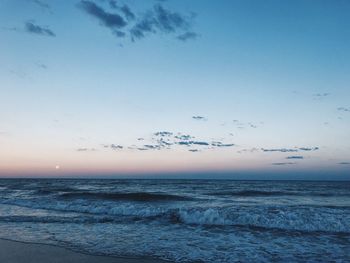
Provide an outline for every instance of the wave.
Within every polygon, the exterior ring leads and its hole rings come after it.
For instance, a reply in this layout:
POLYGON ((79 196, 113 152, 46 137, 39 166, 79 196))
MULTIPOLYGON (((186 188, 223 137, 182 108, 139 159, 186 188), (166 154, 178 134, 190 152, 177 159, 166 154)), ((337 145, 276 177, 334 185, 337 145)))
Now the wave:
POLYGON ((348 193, 333 193, 317 192, 299 191, 301 192, 293 191, 295 192, 287 191, 271 191, 249 190, 244 190, 242 191, 224 191, 220 192, 208 193, 208 195, 221 196, 231 196, 254 197, 254 196, 258 197, 262 197, 267 196, 265 197, 274 196, 316 196, 322 197, 343 196, 350 196, 350 194, 348 193))
POLYGON ((333 232, 350 233, 350 216, 345 216, 341 213, 330 214, 332 213, 327 210, 320 210, 318 211, 306 209, 283 210, 275 209, 258 209, 252 212, 246 211, 229 211, 213 208, 207 209, 194 209, 180 210, 178 218, 179 221, 186 224, 196 225, 217 226, 245 226, 269 229, 292 230, 308 232, 322 231, 323 232, 333 232))
POLYGON ((255 207, 224 207, 218 208, 179 206, 162 206, 142 205, 142 203, 126 204, 127 203, 115 205, 114 203, 102 204, 97 202, 93 203, 88 200, 81 202, 80 200, 71 202, 60 202, 49 204, 30 202, 17 202, 13 205, 33 208, 67 212, 83 213, 83 217, 88 216, 95 217, 110 218, 108 220, 117 220, 122 222, 139 221, 139 220, 163 223, 182 224, 187 225, 213 227, 226 227, 241 226, 271 229, 276 229, 309 232, 322 231, 320 232, 350 233, 350 213, 340 208, 292 207, 279 207, 275 206, 255 207))
POLYGON ((35 190, 35 194, 42 195, 46 195, 55 194, 63 192, 73 192, 78 191, 80 190, 75 188, 69 187, 51 187, 47 188, 41 187, 40 188, 35 190))
POLYGON ((69 193, 64 193, 60 194, 60 198, 77 199, 96 199, 105 200, 128 201, 147 202, 162 201, 190 201, 194 199, 192 198, 182 196, 159 193, 138 192, 132 193, 119 193, 85 192, 71 192, 69 193))
POLYGON ((83 224, 91 223, 104 223, 120 221, 115 219, 111 217, 94 217, 90 216, 82 217, 81 216, 77 217, 69 217, 49 216, 0 216, 0 222, 17 223, 85 223, 83 224))
POLYGON ((292 192, 274 191, 267 191, 249 190, 246 190, 242 191, 226 191, 211 193, 208 194, 212 195, 221 196, 272 196, 291 195, 297 195, 296 193, 292 192))

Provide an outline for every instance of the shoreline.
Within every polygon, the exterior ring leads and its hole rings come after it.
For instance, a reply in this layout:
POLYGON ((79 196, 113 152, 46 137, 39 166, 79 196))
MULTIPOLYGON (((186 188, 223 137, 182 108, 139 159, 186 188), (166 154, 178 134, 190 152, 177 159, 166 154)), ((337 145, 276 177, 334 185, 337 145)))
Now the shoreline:
POLYGON ((48 244, 35 243, 12 240, 0 238, 0 262, 5 263, 48 263, 46 262, 55 263, 170 263, 170 261, 160 260, 162 259, 142 258, 134 258, 120 257, 97 255, 93 255, 80 252, 76 252, 66 248, 54 245, 48 244))

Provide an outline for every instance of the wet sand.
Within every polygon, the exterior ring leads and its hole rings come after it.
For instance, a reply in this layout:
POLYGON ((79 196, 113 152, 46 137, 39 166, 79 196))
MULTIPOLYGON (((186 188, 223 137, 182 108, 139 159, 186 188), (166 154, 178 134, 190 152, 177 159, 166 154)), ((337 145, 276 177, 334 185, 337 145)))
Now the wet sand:
POLYGON ((27 243, 5 240, 0 239, 0 262, 3 263, 74 263, 168 263, 170 262, 161 260, 142 258, 124 258, 101 256, 96 256, 74 252, 64 248, 50 245, 27 243))

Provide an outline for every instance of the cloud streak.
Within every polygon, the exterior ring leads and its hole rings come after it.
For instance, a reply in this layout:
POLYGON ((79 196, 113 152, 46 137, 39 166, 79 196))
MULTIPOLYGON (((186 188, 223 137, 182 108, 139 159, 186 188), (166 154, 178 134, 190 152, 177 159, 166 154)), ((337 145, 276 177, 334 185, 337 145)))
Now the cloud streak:
POLYGON ((300 147, 298 148, 274 148, 270 149, 262 148, 261 150, 264 152, 276 152, 287 153, 291 152, 308 151, 315 151, 319 150, 319 147, 300 147))
POLYGON ((114 150, 122 150, 124 147, 121 145, 115 144, 111 143, 113 144, 105 144, 101 145, 105 148, 108 148, 114 150))
POLYGON ((26 22, 25 25, 25 31, 29 33, 46 36, 53 37, 57 36, 56 35, 53 31, 45 27, 43 27, 33 23, 34 22, 26 22))
POLYGON ((94 148, 79 148, 75 151, 81 152, 96 151, 98 151, 94 148))
POLYGON ((205 121, 208 119, 206 117, 197 115, 198 116, 192 116, 192 119, 201 121, 205 121))
POLYGON ((291 162, 279 162, 275 163, 272 163, 272 165, 279 166, 291 165, 295 165, 297 163, 291 162))
POLYGON ((298 149, 301 151, 315 151, 319 150, 319 147, 312 147, 310 148, 306 147, 302 147, 298 149))
POLYGON ((286 159, 304 159, 304 157, 302 156, 290 156, 286 157, 286 159))
POLYGON ((172 132, 162 131, 161 132, 157 132, 153 134, 156 136, 159 136, 164 137, 173 135, 173 133, 172 132))
POLYGON ((264 152, 280 152, 284 153, 291 152, 298 152, 298 149, 294 149, 282 148, 272 149, 268 149, 262 148, 261 150, 264 152))
POLYGON ((201 141, 181 141, 177 142, 178 145, 182 145, 189 146, 194 145, 207 146, 211 145, 207 142, 201 141))
POLYGON ((210 144, 215 147, 231 147, 235 145, 231 143, 227 144, 220 142, 214 142, 210 144))
POLYGON ((189 40, 193 40, 197 38, 198 36, 198 34, 194 32, 186 32, 177 36, 177 39, 182 41, 185 42, 189 40))
POLYGON ((340 107, 338 107, 337 110, 339 111, 346 112, 350 112, 350 108, 340 107))
POLYGON ((319 99, 326 98, 324 97, 328 97, 332 94, 330 93, 317 93, 313 95, 315 97, 313 98, 319 99))

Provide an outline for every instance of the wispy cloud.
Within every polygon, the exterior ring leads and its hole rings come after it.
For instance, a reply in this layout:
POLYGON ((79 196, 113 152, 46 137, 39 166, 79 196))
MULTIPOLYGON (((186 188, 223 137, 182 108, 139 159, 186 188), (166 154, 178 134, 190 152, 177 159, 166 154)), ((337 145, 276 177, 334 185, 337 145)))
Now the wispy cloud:
POLYGON ((327 97, 331 95, 331 93, 315 93, 317 94, 313 94, 313 97, 317 99, 321 99, 327 97))
POLYGON ((57 35, 54 32, 46 27, 40 26, 36 24, 33 23, 35 22, 26 22, 25 24, 25 28, 26 32, 39 35, 47 36, 51 37, 55 37, 57 35))
POLYGON ((161 148, 161 146, 159 145, 151 145, 148 144, 144 145, 142 147, 138 147, 137 150, 143 151, 148 150, 160 150, 161 148))
POLYGON ((298 149, 301 151, 315 151, 319 150, 319 147, 312 147, 310 148, 306 147, 302 147, 298 149))
POLYGON ((160 4, 156 4, 150 9, 147 10, 141 15, 136 14, 127 4, 119 5, 118 1, 112 0, 108 1, 109 6, 114 12, 107 11, 106 9, 92 1, 86 0, 81 0, 77 6, 86 13, 96 18, 100 23, 102 25, 110 29, 115 36, 119 37, 124 37, 129 36, 132 42, 144 38, 149 35, 158 33, 167 34, 173 34, 177 35, 176 39, 183 41, 187 41, 191 39, 195 39, 198 35, 191 29, 192 19, 195 17, 192 15, 188 16, 167 9, 160 4))
POLYGON ((106 12, 104 9, 93 2, 92 1, 82 0, 80 2, 78 6, 84 11, 90 15, 96 18, 100 23, 100 24, 113 30, 118 30, 126 26, 127 24, 123 17, 116 13, 114 13, 106 12))
POLYGON ((228 143, 216 142, 212 142, 211 145, 217 147, 231 147, 235 145, 232 143, 228 143))
POLYGON ((346 112, 350 112, 350 108, 342 107, 338 107, 337 110, 339 111, 346 112))
POLYGON ((284 148, 268 149, 262 148, 261 150, 264 152, 280 152, 284 153, 289 152, 298 152, 298 149, 292 149, 284 148))
POLYGON ((174 135, 173 134, 172 132, 162 131, 161 132, 157 132, 153 134, 156 136, 161 136, 162 137, 174 135))
POLYGON ((79 148, 75 151, 81 152, 96 151, 96 149, 94 148, 79 148))
POLYGON ((197 120, 205 121, 208 119, 206 117, 197 115, 198 116, 192 116, 192 119, 197 120))
POLYGON ((190 140, 194 138, 193 136, 185 134, 179 134, 173 137, 176 139, 183 140, 183 141, 188 140, 190 140))
POLYGON ((187 18, 181 14, 176 12, 173 12, 165 8, 161 5, 157 4, 140 19, 138 21, 132 28, 130 31, 133 40, 143 38, 146 34, 151 33, 155 33, 159 32, 164 33, 175 33, 179 30, 187 30, 189 27, 189 22, 187 18))
POLYGON ((126 19, 130 21, 135 19, 136 17, 135 15, 130 9, 127 5, 124 5, 120 7, 121 12, 123 13, 126 18, 126 19))
POLYGON ((105 148, 108 148, 114 150, 122 150, 124 147, 121 145, 115 144, 111 143, 113 144, 105 144, 101 145, 105 148))
POLYGON ((125 18, 130 21, 130 20, 134 20, 136 17, 136 16, 131 10, 129 6, 125 5, 125 4, 120 6, 115 0, 110 0, 109 3, 110 7, 113 9, 115 9, 121 11, 125 18))
POLYGON ((291 162, 279 162, 275 163, 272 163, 272 165, 280 166, 289 165, 294 165, 297 163, 291 162))
POLYGON ((286 159, 304 159, 304 157, 302 156, 290 156, 286 157, 286 159))
POLYGON ((37 62, 36 65, 38 68, 43 69, 48 69, 48 66, 47 65, 43 63, 37 62))
POLYGON ((30 0, 31 2, 44 9, 51 11, 50 5, 44 2, 45 1, 35 0, 30 0))
POLYGON ((123 146, 121 145, 111 144, 110 147, 112 150, 118 150, 123 149, 123 146))
POLYGON ((244 153, 253 153, 259 151, 259 149, 255 147, 248 149, 243 149, 236 152, 239 153, 241 154, 244 153))
POLYGON ((192 40, 197 38, 198 36, 198 34, 194 32, 185 32, 185 33, 178 35, 177 38, 178 39, 185 42, 189 40, 192 40))
POLYGON ((201 141, 180 141, 176 143, 179 145, 187 145, 185 146, 195 145, 207 146, 211 145, 207 142, 201 141))
POLYGON ((300 147, 298 148, 274 148, 270 149, 262 148, 261 150, 264 152, 279 152, 286 153, 291 152, 308 151, 315 151, 319 150, 319 147, 300 147))
POLYGON ((141 144, 135 143, 129 146, 124 147, 120 145, 112 144, 102 144, 103 147, 115 150, 137 150, 141 151, 156 150, 170 150, 176 148, 184 147, 190 151, 190 152, 194 152, 226 147, 232 147, 236 145, 233 143, 229 143, 219 140, 212 141, 202 140, 197 139, 193 136, 188 134, 183 134, 179 132, 176 133, 168 131, 159 131, 152 133, 150 138, 146 139, 143 137, 135 139, 141 144))
POLYGON ((350 165, 350 162, 340 162, 337 164, 342 165, 350 165))

